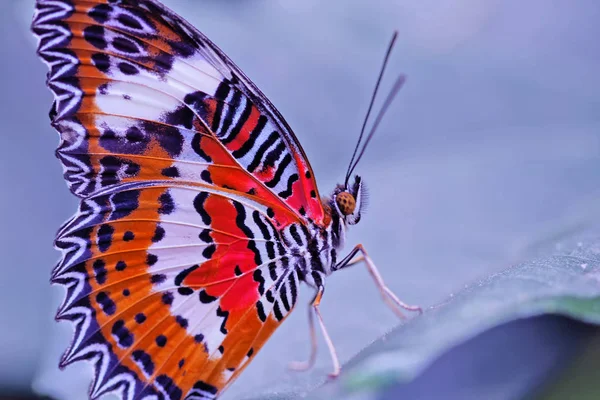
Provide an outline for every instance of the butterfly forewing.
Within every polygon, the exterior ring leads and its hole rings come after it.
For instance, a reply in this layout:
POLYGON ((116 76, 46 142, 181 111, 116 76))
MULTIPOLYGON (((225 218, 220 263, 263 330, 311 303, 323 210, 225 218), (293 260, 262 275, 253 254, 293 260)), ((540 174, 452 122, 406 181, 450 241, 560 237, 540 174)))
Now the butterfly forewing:
POLYGON ((78 213, 60 229, 55 243, 64 256, 53 272, 53 281, 63 284, 68 292, 57 318, 73 320, 77 331, 62 361, 63 366, 80 359, 95 361, 95 380, 90 393, 93 398, 114 390, 124 399, 211 399, 223 390, 243 369, 295 305, 299 279, 280 236, 281 230, 293 223, 321 222, 324 216, 311 168, 298 142, 285 121, 259 90, 212 42, 179 17, 155 1, 37 0, 33 28, 40 41, 38 52, 50 68, 47 82, 56 97, 49 115, 61 138, 57 154, 63 165, 65 179, 73 193, 82 198, 78 213))
POLYGON ((124 182, 146 180, 199 181, 246 193, 286 207, 301 218, 305 216, 319 222, 324 215, 310 167, 293 134, 274 107, 216 46, 182 19, 154 1, 123 1, 119 2, 39 0, 33 29, 40 38, 39 54, 50 66, 48 84, 57 96, 51 115, 54 124, 62 134, 62 143, 57 153, 65 165, 65 176, 75 194, 84 197, 106 187, 124 182))

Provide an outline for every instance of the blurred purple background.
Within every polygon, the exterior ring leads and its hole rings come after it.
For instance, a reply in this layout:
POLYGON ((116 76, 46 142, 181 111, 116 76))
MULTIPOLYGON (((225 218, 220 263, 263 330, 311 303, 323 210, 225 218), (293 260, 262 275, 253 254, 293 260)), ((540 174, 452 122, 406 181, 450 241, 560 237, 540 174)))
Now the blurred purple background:
MULTIPOLYGON (((546 2, 506 0, 421 1, 403 5, 384 0, 222 1, 164 0, 218 44, 271 99, 292 126, 311 160, 321 191, 327 193, 344 175, 386 46, 395 28, 400 35, 384 86, 390 86, 396 72, 405 72, 409 78, 357 170, 370 186, 370 209, 359 225, 351 231, 348 246, 363 242, 391 288, 405 301, 428 306, 439 302, 468 283, 534 255, 554 236, 575 228, 600 212, 600 88, 599 3, 592 0, 546 2)), ((71 335, 68 323, 55 324, 52 317, 63 291, 48 284, 50 271, 58 255, 51 246, 56 228, 75 211, 76 203, 63 182, 60 165, 53 155, 58 140, 47 119, 52 97, 44 84, 46 68, 35 56, 35 43, 29 31, 33 0, 0 2, 0 41, 2 45, 0 116, 0 183, 2 187, 0 206, 4 212, 0 241, 4 261, 0 266, 0 319, 0 391, 36 389, 65 400, 81 400, 89 384, 90 371, 79 364, 60 373, 55 366, 71 335)), ((399 322, 383 304, 365 269, 359 267, 330 277, 321 309, 342 362, 399 322)), ((226 398, 282 389, 292 384, 311 386, 309 375, 288 373, 287 362, 308 356, 306 313, 302 303, 228 392, 226 398)), ((329 355, 321 350, 317 367, 325 373, 330 367, 329 355)), ((305 290, 300 302, 309 302, 310 294, 305 290)))

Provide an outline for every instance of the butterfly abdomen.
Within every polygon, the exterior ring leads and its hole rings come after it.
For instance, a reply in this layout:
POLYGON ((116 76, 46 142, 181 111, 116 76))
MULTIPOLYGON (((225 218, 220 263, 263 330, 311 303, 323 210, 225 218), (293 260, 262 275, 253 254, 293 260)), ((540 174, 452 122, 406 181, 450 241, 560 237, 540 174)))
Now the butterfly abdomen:
POLYGON ((300 224, 293 224, 283 230, 281 234, 283 240, 290 252, 294 257, 295 268, 298 269, 301 275, 301 280, 314 287, 315 280, 322 279, 331 273, 336 262, 339 245, 338 233, 331 232, 332 225, 325 227, 312 223, 307 226, 300 224), (324 276, 320 278, 315 278, 314 273, 324 276))

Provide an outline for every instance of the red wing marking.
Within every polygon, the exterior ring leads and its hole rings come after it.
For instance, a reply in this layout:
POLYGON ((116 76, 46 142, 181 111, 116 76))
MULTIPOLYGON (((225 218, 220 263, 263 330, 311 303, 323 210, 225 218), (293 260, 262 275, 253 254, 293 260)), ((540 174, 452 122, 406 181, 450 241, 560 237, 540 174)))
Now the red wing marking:
POLYGON ((154 168, 158 179, 193 181, 199 178, 203 169, 190 170, 181 164, 187 160, 211 164, 212 153, 196 153, 193 141, 193 131, 209 134, 219 141, 221 149, 231 155, 232 166, 236 166, 256 191, 259 187, 276 197, 280 208, 289 208, 300 220, 311 219, 318 223, 322 221, 323 212, 312 170, 296 138, 280 114, 248 78, 211 42, 186 22, 154 1, 123 1, 117 5, 99 1, 74 1, 74 7, 66 0, 58 0, 54 3, 38 0, 38 16, 32 28, 41 38, 39 54, 49 63, 51 70, 48 84, 58 97, 52 114, 54 123, 65 141, 57 153, 68 171, 66 177, 74 193, 80 196, 90 195, 105 187, 129 181, 141 180, 137 171, 154 168), (146 164, 136 155, 154 156, 163 161, 146 164), (102 179, 101 174, 109 175, 104 164, 113 162, 110 179, 102 179), (96 143, 85 143, 85 135, 95 134, 96 143), (50 34, 55 39, 64 36, 63 40, 50 41, 50 34), (89 114, 85 123, 80 122, 84 114, 89 114), (129 167, 129 172, 114 172, 129 167), (65 9, 59 13, 58 3, 65 9))
POLYGON ((98 372, 92 395, 96 396, 113 389, 112 383, 128 371, 137 383, 130 389, 132 399, 157 391, 170 393, 170 399, 199 390, 197 385, 219 391, 231 381, 234 371, 249 359, 248 354, 257 352, 263 344, 252 339, 274 330, 263 326, 276 314, 279 324, 295 305, 297 277, 285 267, 289 261, 285 249, 278 244, 279 234, 259 203, 242 204, 223 193, 208 193, 197 187, 169 187, 151 186, 141 189, 134 186, 117 192, 110 192, 84 200, 78 214, 58 232, 57 245, 65 255, 55 271, 53 280, 72 288, 59 312, 59 318, 70 319, 83 307, 90 308, 89 323, 78 326, 73 346, 62 359, 64 365, 83 358, 94 358, 101 344, 106 343, 111 353, 103 373, 98 372), (282 303, 275 281, 291 282, 291 289, 285 289, 292 300, 282 303), (83 283, 83 290, 73 291, 83 283))

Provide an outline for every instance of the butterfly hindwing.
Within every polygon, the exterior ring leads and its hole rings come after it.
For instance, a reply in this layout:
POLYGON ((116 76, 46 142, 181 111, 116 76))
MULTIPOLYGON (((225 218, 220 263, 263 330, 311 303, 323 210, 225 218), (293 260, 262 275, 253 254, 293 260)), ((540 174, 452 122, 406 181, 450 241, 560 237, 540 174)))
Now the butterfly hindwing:
MULTIPOLYGON (((246 193, 295 214, 297 219, 310 218, 318 223, 323 219, 323 211, 311 168, 290 128, 270 102, 216 46, 184 20, 155 1, 38 0, 33 29, 40 39, 39 53, 49 66, 48 85, 55 94, 56 100, 51 113, 53 124, 61 133, 62 141, 57 153, 64 166, 66 179, 75 194, 83 198, 105 188, 123 183, 156 180, 180 182, 201 182, 246 193)), ((285 224, 292 220, 289 216, 280 223, 285 224)))
POLYGON ((60 230, 56 245, 64 252, 63 260, 54 270, 53 280, 66 286, 68 293, 57 317, 76 322, 76 332, 71 348, 64 354, 63 365, 82 359, 96 360, 96 378, 91 394, 94 398, 112 390, 122 390, 124 400, 140 399, 160 393, 167 399, 191 399, 203 391, 214 396, 240 372, 292 309, 296 301, 298 281, 296 272, 288 268, 289 256, 278 240, 278 231, 270 221, 263 205, 233 198, 197 187, 133 186, 117 192, 102 193, 83 201, 78 214, 60 230))

